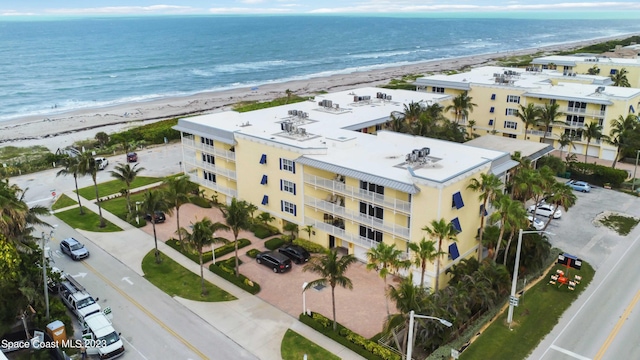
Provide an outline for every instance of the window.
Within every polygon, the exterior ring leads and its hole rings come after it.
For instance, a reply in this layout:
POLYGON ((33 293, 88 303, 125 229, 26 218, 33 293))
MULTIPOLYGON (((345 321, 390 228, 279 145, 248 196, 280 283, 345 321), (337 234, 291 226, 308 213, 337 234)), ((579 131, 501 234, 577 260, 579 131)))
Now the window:
POLYGON ((495 111, 495 107, 491 107, 490 109, 490 113, 494 113, 495 111))
POLYGON ((202 161, 206 163, 213 164, 215 164, 215 159, 213 155, 206 153, 203 152, 202 155, 202 161))
POLYGON ((383 233, 377 230, 375 230, 371 228, 360 225, 359 230, 360 236, 367 239, 375 241, 379 243, 382 242, 383 233))
POLYGON ((266 195, 264 195, 261 203, 263 205, 267 205, 268 203, 268 196, 266 195))
POLYGON ((292 182, 287 180, 281 180, 281 190, 287 192, 289 192, 295 195, 296 193, 296 187, 295 183, 292 182))
POLYGON ((375 126, 376 131, 378 131, 382 130, 382 126, 383 125, 379 124, 375 126))
POLYGON ((435 93, 444 93, 444 88, 442 87, 434 87, 436 86, 432 87, 432 92, 435 93))
POLYGON ((507 129, 517 129, 517 122, 511 121, 504 121, 504 128, 507 129))
POLYGON ((510 108, 506 108, 508 109, 505 109, 505 115, 510 116, 516 116, 518 111, 517 109, 510 108))
POLYGON ((260 160, 259 164, 266 164, 267 162, 267 158, 266 154, 262 154, 260 160))
POLYGON ((280 158, 280 169, 283 170, 291 172, 295 174, 295 162, 291 160, 280 158))
POLYGON ((362 214, 371 216, 382 220, 383 218, 383 208, 378 206, 374 206, 370 204, 364 202, 360 202, 360 213, 362 214))
POLYGON ((491 96, 491 100, 495 100, 496 98, 496 94, 492 94, 491 96))
POLYGON ((201 143, 211 146, 214 146, 214 141, 211 139, 203 137, 201 137, 201 143))
POLYGON ((571 115, 567 115, 566 118, 566 124, 572 126, 577 126, 581 127, 584 126, 584 120, 585 120, 584 116, 571 115))
POLYGON ((267 185, 268 181, 268 179, 267 175, 263 175, 260 183, 262 185, 267 185))
POLYGON ((282 200, 281 203, 281 211, 291 214, 295 216, 296 216, 296 205, 292 203, 282 200))
POLYGON ((360 181, 360 189, 367 190, 371 192, 374 192, 379 194, 384 195, 384 187, 373 183, 371 183, 364 181, 360 181))
POLYGON ((517 137, 517 135, 515 134, 511 134, 503 133, 503 137, 511 138, 516 139, 517 137))
POLYGON ((510 103, 520 103, 520 96, 512 95, 508 95, 507 98, 507 102, 510 103))
POLYGON ((451 222, 452 225, 454 229, 458 232, 462 232, 462 229, 458 218, 456 216, 451 222))
POLYGON ((449 245, 448 250, 449 255, 453 261, 454 260, 456 259, 460 256, 458 248, 456 243, 453 243, 449 245))
POLYGON ((464 203, 460 192, 457 192, 453 194, 452 199, 452 208, 460 209, 460 208, 464 207, 464 203))
POLYGON ((494 124, 494 120, 493 119, 489 119, 489 126, 493 126, 494 124))
POLYGON ((216 174, 211 172, 203 171, 203 177, 204 179, 215 183, 216 181, 216 174))
POLYGON ((611 69, 610 71, 610 75, 615 75, 617 73, 617 69, 611 69))

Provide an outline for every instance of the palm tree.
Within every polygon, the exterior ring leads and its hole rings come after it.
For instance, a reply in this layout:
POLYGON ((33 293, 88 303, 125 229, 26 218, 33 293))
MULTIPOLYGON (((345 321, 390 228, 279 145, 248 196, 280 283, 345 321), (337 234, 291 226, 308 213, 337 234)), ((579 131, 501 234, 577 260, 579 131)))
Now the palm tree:
POLYGON ((403 133, 407 130, 407 125, 405 121, 404 116, 401 112, 395 111, 394 111, 390 114, 390 118, 386 123, 386 128, 390 130, 396 132, 403 133))
POLYGON ((569 133, 562 133, 559 139, 560 151, 560 157, 562 160, 563 151, 564 147, 568 147, 569 146, 573 147, 573 149, 577 149, 576 148, 573 142, 573 136, 569 133))
POLYGON ((637 127, 637 116, 634 114, 628 114, 626 117, 620 116, 612 121, 610 135, 606 141, 611 144, 617 147, 617 151, 611 168, 615 168, 617 162, 622 152, 631 147, 630 141, 633 133, 637 127))
POLYGON ((312 281, 307 284, 304 290, 320 285, 324 286, 328 283, 331 287, 331 291, 333 314, 333 330, 337 331, 335 296, 335 287, 338 285, 344 288, 353 289, 352 281, 345 275, 349 267, 358 260, 352 255, 348 254, 338 258, 337 249, 332 250, 327 250, 323 255, 310 258, 309 262, 304 266, 303 271, 309 271, 318 274, 320 278, 312 281))
POLYGON ((583 135, 587 141, 585 152, 585 158, 584 162, 587 163, 588 150, 591 140, 596 139, 594 140, 599 140, 603 138, 609 138, 602 133, 603 127, 598 122, 592 121, 587 126, 586 124, 584 128, 583 135))
POLYGON ((503 185, 500 179, 496 175, 489 173, 482 173, 480 176, 480 180, 473 178, 467 188, 473 191, 480 192, 479 198, 482 202, 481 213, 480 212, 481 218, 479 237, 480 245, 478 251, 478 260, 482 261, 482 240, 483 236, 485 219, 487 210, 487 205, 493 202, 503 185))
MULTIPOLYGON (((180 216, 179 210, 181 206, 190 202, 193 196, 191 195, 193 190, 197 189, 197 185, 196 185, 190 181, 188 175, 184 175, 179 177, 170 177, 165 180, 163 184, 167 185, 164 195, 168 203, 173 207, 175 207, 176 213, 177 229, 180 229, 180 216)), ((179 242, 183 247, 182 233, 178 231, 179 242)))
MULTIPOLYGON (((574 206, 577 199, 576 195, 574 193, 572 188, 565 184, 556 182, 552 187, 550 191, 552 195, 549 197, 548 202, 552 204, 557 208, 562 206, 566 212, 570 207, 574 206)), ((545 231, 547 227, 552 220, 554 216, 549 216, 544 228, 545 231)))
POLYGON ((541 142, 545 143, 548 130, 552 125, 557 124, 563 124, 562 122, 557 120, 557 118, 563 115, 559 110, 559 106, 556 102, 551 104, 545 104, 544 107, 540 108, 539 118, 538 125, 544 126, 544 134, 541 142))
POLYGON ((472 98, 468 96, 468 92, 464 91, 454 98, 452 104, 445 107, 444 111, 447 112, 453 110, 455 114, 455 123, 458 124, 460 120, 466 120, 470 113, 472 113, 474 107, 478 105, 472 102, 472 98))
POLYGON ((211 244, 215 241, 213 235, 217 230, 228 229, 226 225, 218 222, 214 223, 208 218, 205 217, 201 220, 191 224, 192 231, 190 234, 185 228, 180 228, 177 232, 182 234, 188 243, 197 250, 199 256, 199 260, 201 276, 201 295, 205 297, 206 291, 203 270, 203 247, 211 244))
POLYGON ((525 139, 527 138, 528 128, 536 125, 540 119, 541 112, 541 108, 537 106, 532 103, 528 103, 526 107, 522 105, 519 105, 519 109, 517 110, 516 115, 523 123, 525 127, 525 139))
POLYGON ((283 230, 285 231, 289 231, 290 232, 289 243, 292 243, 293 241, 296 237, 298 233, 299 229, 298 225, 294 223, 290 222, 288 222, 283 226, 283 230))
POLYGON ((39 205, 31 207, 24 201, 25 190, 20 189, 17 185, 10 185, 8 179, 0 180, 0 234, 21 253, 28 254, 32 253, 31 246, 35 238, 31 235, 35 230, 33 225, 41 225, 45 227, 52 227, 38 217, 42 216, 49 215, 49 209, 39 205))
POLYGON ((467 123, 468 131, 468 138, 471 139, 478 137, 480 135, 475 134, 474 132, 476 124, 476 121, 474 120, 469 120, 468 125, 467 123))
POLYGON ((414 265, 421 269, 420 288, 424 288, 424 275, 425 277, 427 263, 432 263, 438 256, 446 254, 444 253, 438 253, 435 245, 435 241, 427 240, 423 237, 419 243, 411 242, 408 245, 409 249, 413 252, 414 256, 414 265))
POLYGON ((78 190, 78 184, 77 180, 78 176, 78 169, 79 161, 78 157, 73 157, 66 154, 62 159, 63 164, 64 168, 60 170, 56 173, 56 177, 61 175, 65 176, 71 174, 73 175, 78 204, 79 204, 80 215, 84 215, 84 211, 81 203, 81 199, 78 190))
POLYGON ((311 237, 313 229, 313 225, 305 225, 302 230, 308 233, 308 239, 311 240, 311 237))
MULTIPOLYGON (((438 254, 443 254, 442 248, 442 244, 443 240, 450 241, 457 241, 457 233, 455 229, 452 224, 444 219, 438 220, 432 220, 430 224, 432 226, 426 226, 421 229, 427 232, 432 238, 437 240, 438 245, 437 250, 438 254)), ((439 255, 436 258, 436 268, 435 291, 436 293, 439 289, 440 271, 440 260, 441 256, 439 255)))
MULTIPOLYGON (((428 296, 422 287, 416 287, 413 283, 413 275, 409 274, 407 277, 401 280, 397 287, 390 285, 386 294, 388 298, 395 302, 396 308, 400 311, 400 315, 394 315, 385 322, 386 331, 394 331, 395 325, 400 321, 404 322, 407 329, 409 322, 408 313, 413 310, 419 312, 422 310, 422 301, 428 296)), ((393 338, 396 344, 397 349, 402 353, 406 353, 406 348, 408 332, 404 332, 404 338, 400 341, 395 333, 393 338)))
POLYGON ((497 261, 497 258, 500 251, 501 244, 503 240, 504 234, 507 228, 511 218, 512 214, 518 213, 520 208, 522 208, 522 204, 520 202, 512 200, 509 196, 503 195, 498 198, 496 203, 497 207, 494 213, 490 217, 490 221, 495 222, 500 222, 500 232, 497 240, 496 249, 493 258, 493 262, 497 261))
POLYGON ((263 212, 257 216, 257 220, 264 224, 266 226, 272 221, 276 219, 267 212, 263 212))
POLYGON ((157 241, 156 224, 154 220, 154 215, 156 211, 170 212, 170 205, 160 190, 147 190, 144 194, 143 202, 139 211, 144 214, 151 214, 151 222, 153 231, 155 248, 155 257, 156 263, 160 263, 162 261, 160 257, 160 253, 158 249, 157 241))
POLYGON ((238 242, 238 237, 240 230, 248 230, 251 225, 251 218, 249 212, 249 203, 243 200, 239 200, 234 197, 229 205, 220 205, 220 209, 224 216, 227 224, 230 228, 234 236, 235 250, 235 274, 237 278, 239 275, 238 242))
POLYGON ((290 89, 286 89, 285 92, 287 99, 285 105, 286 103, 287 105, 290 100, 294 93, 290 89))
POLYGON ((412 126, 420 117, 423 111, 422 105, 420 103, 411 101, 408 105, 404 103, 404 111, 401 115, 405 122, 408 126, 412 126))
POLYGON ((131 208, 130 195, 131 185, 137 176, 141 171, 146 169, 142 167, 137 168, 139 164, 135 164, 132 168, 128 163, 126 164, 120 164, 116 165, 113 171, 110 171, 111 176, 125 183, 126 190, 125 194, 126 198, 128 212, 130 215, 132 211, 131 208))
POLYGON ((613 73, 610 77, 613 82, 614 87, 615 86, 622 87, 630 87, 630 84, 627 77, 628 71, 624 68, 622 68, 614 74, 613 73))
MULTIPOLYGON (((387 276, 392 273, 394 273, 399 269, 406 268, 410 265, 409 261, 405 261, 399 260, 403 253, 401 250, 395 248, 395 244, 388 245, 381 241, 375 248, 370 248, 367 252, 368 263, 365 267, 369 270, 374 270, 379 271, 379 275, 384 281, 384 289, 387 290, 387 276)), ((388 298, 386 298, 387 319, 390 317, 388 298)))
POLYGON ((97 184, 97 173, 98 169, 97 164, 91 153, 85 152, 78 156, 78 174, 85 175, 90 175, 93 180, 96 198, 96 203, 98 207, 100 222, 100 228, 104 228, 106 224, 102 214, 101 207, 99 192, 97 184))
POLYGON ((511 212, 507 218, 510 232, 505 249, 505 255, 503 259, 503 265, 506 266, 507 256, 510 246, 515 234, 517 229, 527 228, 528 224, 527 213, 524 207, 520 206, 521 207, 514 207, 512 214, 511 212))

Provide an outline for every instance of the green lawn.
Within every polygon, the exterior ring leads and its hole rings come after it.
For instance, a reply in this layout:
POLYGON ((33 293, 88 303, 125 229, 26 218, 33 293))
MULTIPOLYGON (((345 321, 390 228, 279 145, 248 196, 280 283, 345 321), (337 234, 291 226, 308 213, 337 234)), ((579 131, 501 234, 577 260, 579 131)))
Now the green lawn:
POLYGON ((52 206, 52 210, 56 210, 64 208, 69 206, 76 205, 77 205, 77 201, 72 199, 63 193, 56 201, 52 206))
MULTIPOLYGON (((113 199, 101 202, 103 209, 123 220, 127 221, 128 210, 127 212, 126 197, 118 197, 113 199)), ((132 210, 135 214, 135 205, 136 201, 142 201, 144 197, 144 192, 140 192, 131 195, 130 199, 132 206, 132 210)), ((146 222, 143 216, 140 216, 139 219, 140 223, 137 224, 134 217, 128 222, 137 227, 142 227, 146 225, 146 222)))
POLYGON ((102 228, 99 227, 100 222, 99 215, 90 211, 83 206, 84 211, 84 215, 80 215, 80 208, 75 208, 57 213, 56 216, 71 227, 88 231, 99 232, 113 232, 122 231, 122 229, 106 220, 105 219, 106 227, 102 228))
POLYGON ((283 360, 298 360, 303 359, 306 353, 308 360, 320 359, 321 360, 339 360, 340 358, 295 332, 289 329, 288 328, 283 338, 281 345, 281 356, 283 360))
MULTIPOLYGON (((110 181, 98 184, 98 188, 100 197, 102 197, 114 194, 118 194, 121 190, 125 188, 124 183, 115 179, 110 181)), ((158 182, 163 180, 162 178, 146 177, 138 176, 133 182, 131 186, 132 189, 146 185, 158 182)), ((89 186, 78 190, 79 194, 84 198, 90 200, 95 200, 95 190, 93 185, 89 186)))
POLYGON ((205 280, 205 286, 208 293, 205 297, 201 295, 201 281, 200 276, 195 274, 161 253, 162 262, 156 265, 155 258, 155 250, 151 250, 144 258, 142 264, 142 269, 145 274, 145 278, 170 296, 178 296, 190 300, 212 302, 227 301, 236 300, 237 298, 205 280))
POLYGON ((465 360, 477 359, 482 360, 488 359, 499 360, 525 359, 527 356, 552 329, 557 324, 560 317, 592 280, 595 272, 590 265, 583 261, 581 270, 569 269, 569 275, 570 279, 575 275, 582 275, 582 281, 577 286, 575 291, 569 290, 566 285, 561 286, 549 284, 550 275, 555 273, 558 268, 566 272, 566 266, 556 265, 540 282, 530 289, 521 297, 519 306, 515 307, 512 327, 511 331, 506 323, 507 311, 498 317, 465 351, 460 354, 460 359, 465 360))
POLYGON ((599 221, 604 225, 610 228, 615 231, 620 235, 625 236, 629 234, 633 228, 637 225, 640 220, 636 218, 617 214, 611 214, 599 221))

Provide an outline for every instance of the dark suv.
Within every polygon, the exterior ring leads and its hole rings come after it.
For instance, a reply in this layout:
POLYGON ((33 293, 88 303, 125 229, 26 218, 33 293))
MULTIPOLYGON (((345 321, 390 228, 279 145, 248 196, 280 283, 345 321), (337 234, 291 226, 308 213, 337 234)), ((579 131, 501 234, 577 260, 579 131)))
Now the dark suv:
POLYGON ((280 253, 285 255, 297 264, 300 264, 308 261, 310 257, 310 253, 302 247, 297 245, 290 245, 279 249, 278 250, 280 253))
POLYGON ((260 253, 256 257, 256 262, 259 264, 263 264, 269 267, 276 273, 280 272, 282 273, 287 271, 291 269, 292 265, 291 260, 287 257, 277 252, 273 251, 269 251, 260 253))
MULTIPOLYGON (((161 211, 156 211, 154 212, 153 221, 155 223, 164 223, 166 219, 165 214, 161 211)), ((144 218, 148 221, 152 221, 152 217, 150 214, 146 214, 144 218)))

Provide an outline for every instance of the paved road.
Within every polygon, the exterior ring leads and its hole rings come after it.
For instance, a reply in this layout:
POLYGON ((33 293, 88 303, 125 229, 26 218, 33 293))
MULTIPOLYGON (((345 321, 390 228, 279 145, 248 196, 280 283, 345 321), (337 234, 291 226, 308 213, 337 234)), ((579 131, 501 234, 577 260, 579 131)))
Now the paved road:
POLYGON ((76 278, 95 297, 99 297, 99 302, 102 307, 111 306, 114 316, 113 325, 122 335, 126 350, 124 359, 212 359, 217 358, 232 359, 257 359, 255 357, 199 316, 148 282, 135 271, 121 263, 73 229, 51 217, 46 220, 59 224, 54 233, 53 240, 50 245, 55 266, 76 278), (92 254, 89 258, 80 262, 75 262, 59 252, 59 239, 72 236, 85 244, 92 254))
POLYGON ((596 216, 604 211, 612 211, 640 217, 639 199, 635 197, 603 189, 596 189, 589 194, 578 193, 578 205, 563 216, 561 225, 552 230, 557 234, 552 240, 553 244, 589 262, 597 269, 596 276, 589 287, 561 318, 558 324, 531 355, 530 360, 640 359, 640 349, 637 344, 637 335, 640 330, 640 317, 637 310, 637 304, 640 299, 640 264, 640 227, 636 227, 632 233, 625 237, 618 235, 606 227, 595 227, 593 221, 596 216))

